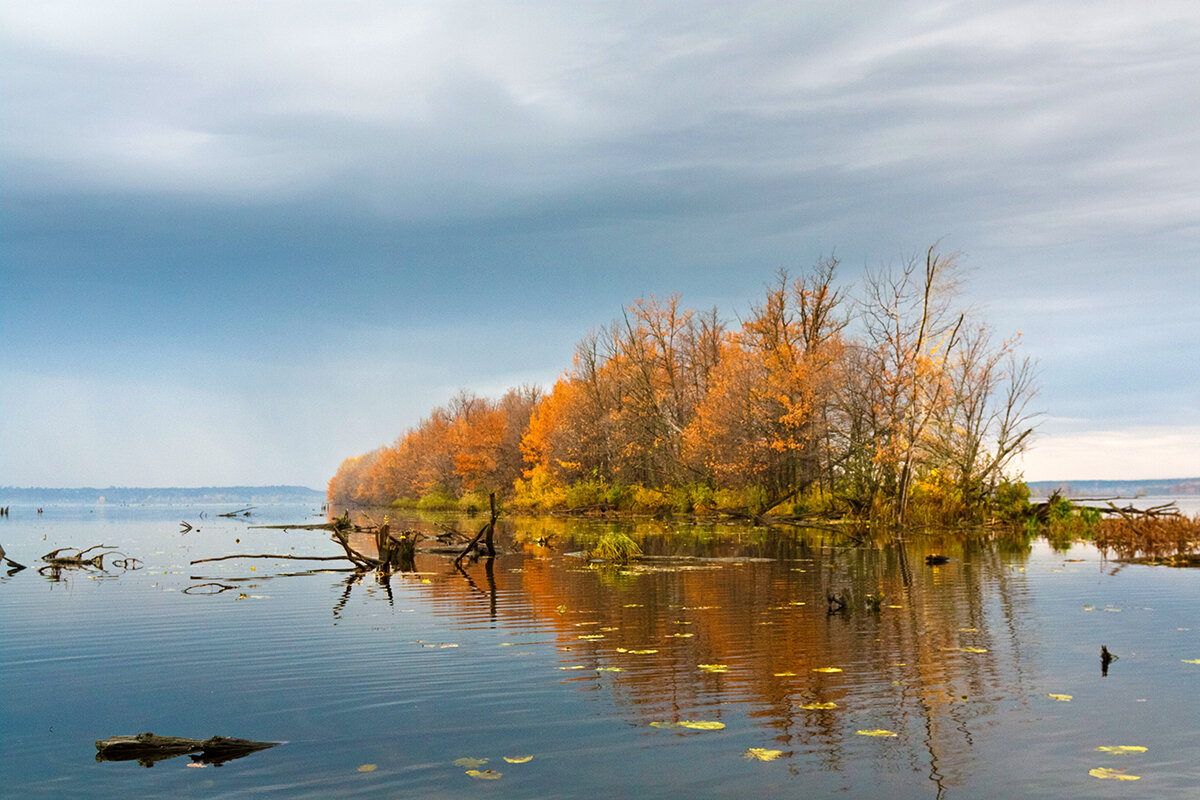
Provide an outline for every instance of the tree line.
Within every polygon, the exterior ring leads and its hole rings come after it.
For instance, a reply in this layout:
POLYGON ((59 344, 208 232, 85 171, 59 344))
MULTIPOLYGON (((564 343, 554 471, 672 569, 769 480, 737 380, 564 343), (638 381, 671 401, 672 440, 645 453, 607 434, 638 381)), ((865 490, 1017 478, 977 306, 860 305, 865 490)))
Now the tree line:
POLYGON ((519 386, 494 401, 463 391, 388 446, 344 462, 328 486, 330 502, 372 504, 400 502, 451 503, 493 492, 531 510, 598 506, 657 512, 729 510, 756 513, 783 507, 795 513, 867 517, 893 523, 980 518, 1022 493, 1008 470, 1033 433, 1034 363, 1020 352, 1019 337, 1001 338, 962 303, 956 258, 931 248, 921 256, 868 271, 854 291, 838 283, 836 258, 823 258, 797 278, 782 271, 736 324, 722 318, 717 309, 685 310, 678 295, 636 299, 611 323, 591 331, 577 344, 572 366, 547 390, 519 386))

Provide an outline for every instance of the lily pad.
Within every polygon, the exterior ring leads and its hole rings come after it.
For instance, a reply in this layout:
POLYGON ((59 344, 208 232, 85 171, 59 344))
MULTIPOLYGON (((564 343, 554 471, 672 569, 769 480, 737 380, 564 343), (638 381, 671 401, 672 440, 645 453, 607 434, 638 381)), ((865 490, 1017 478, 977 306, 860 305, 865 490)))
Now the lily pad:
POLYGON ((483 759, 468 757, 467 757, 457 759, 453 762, 456 766, 473 768, 484 765, 488 762, 488 758, 481 758, 483 759))
POLYGON ((485 780, 495 780, 502 777, 502 773, 489 769, 481 771, 476 769, 469 769, 465 774, 473 778, 485 780))
POLYGON ((1100 746, 1096 748, 1097 751, 1115 754, 1133 754, 1147 752, 1149 748, 1142 746, 1120 745, 1114 746, 1100 746))
POLYGON ((750 759, 764 761, 770 761, 782 756, 782 751, 762 748, 749 748, 744 755, 745 759, 750 759))
POLYGON ((873 737, 897 737, 898 733, 884 729, 861 729, 856 731, 856 735, 859 735, 873 737))
POLYGON ((1073 695, 1066 694, 1048 693, 1048 697, 1054 700, 1062 702, 1068 702, 1073 699, 1073 695))
POLYGON ((658 721, 650 723, 650 726, 661 729, 676 729, 680 728, 696 730, 720 730, 726 728, 725 724, 717 721, 691 720, 683 720, 675 722, 670 722, 658 721))
POLYGON ((1122 770, 1100 767, 1089 770, 1089 775, 1102 779, 1112 779, 1122 781, 1140 780, 1140 776, 1131 775, 1122 770))
POLYGON ((504 760, 509 763, 516 764, 520 764, 527 763, 533 759, 534 755, 525 755, 523 756, 512 756, 514 757, 504 756, 504 760))
POLYGON ((377 769, 377 765, 368 763, 367 764, 363 764, 358 767, 356 771, 364 773, 371 772, 377 769))

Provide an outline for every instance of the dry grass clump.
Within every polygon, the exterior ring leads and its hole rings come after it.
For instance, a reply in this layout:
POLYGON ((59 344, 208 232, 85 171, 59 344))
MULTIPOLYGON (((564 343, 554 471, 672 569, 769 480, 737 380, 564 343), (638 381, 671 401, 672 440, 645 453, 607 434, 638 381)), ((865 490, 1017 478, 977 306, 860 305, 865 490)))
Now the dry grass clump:
POLYGON ((1189 517, 1179 514, 1140 516, 1127 515, 1100 520, 1096 525, 1095 542, 1102 552, 1112 551, 1118 558, 1127 559, 1142 557, 1179 565, 1200 566, 1200 555, 1195 554, 1200 547, 1200 515, 1189 517))

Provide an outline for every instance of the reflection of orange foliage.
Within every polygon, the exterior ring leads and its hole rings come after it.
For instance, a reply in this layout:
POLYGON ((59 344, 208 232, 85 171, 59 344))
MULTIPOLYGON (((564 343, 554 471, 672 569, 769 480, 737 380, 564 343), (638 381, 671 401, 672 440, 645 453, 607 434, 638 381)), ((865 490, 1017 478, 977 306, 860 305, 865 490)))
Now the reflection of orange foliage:
MULTIPOLYGON (((547 634, 559 656, 555 666, 582 668, 550 679, 610 686, 619 704, 642 723, 683 718, 731 701, 776 731, 777 740, 839 749, 855 729, 882 727, 900 731, 915 723, 928 733, 927 745, 947 757, 970 747, 972 719, 986 720, 1000 698, 1014 692, 1012 670, 1021 653, 1021 629, 990 628, 991 609, 1009 604, 1023 579, 993 547, 971 547, 971 569, 959 569, 964 551, 958 540, 924 541, 885 550, 839 550, 833 564, 824 539, 798 540, 771 562, 649 562, 627 569, 594 569, 531 544, 516 571, 500 560, 486 578, 497 587, 499 624, 547 634), (951 555, 950 566, 935 571, 922 566, 930 548, 951 555), (850 608, 830 615, 825 597, 830 590, 846 594, 850 608), (883 593, 883 607, 872 611, 864 599, 883 593)), ((610 529, 622 529, 644 544, 665 539, 662 552, 694 552, 697 539, 681 532, 676 539, 652 524, 607 526, 543 517, 530 523, 503 521, 502 534, 523 543, 549 536, 564 549, 581 547, 584 539, 610 529)), ((437 608, 476 614, 479 602, 477 591, 451 580, 439 583, 437 608)), ((484 587, 485 566, 468 566, 476 586, 484 587)))

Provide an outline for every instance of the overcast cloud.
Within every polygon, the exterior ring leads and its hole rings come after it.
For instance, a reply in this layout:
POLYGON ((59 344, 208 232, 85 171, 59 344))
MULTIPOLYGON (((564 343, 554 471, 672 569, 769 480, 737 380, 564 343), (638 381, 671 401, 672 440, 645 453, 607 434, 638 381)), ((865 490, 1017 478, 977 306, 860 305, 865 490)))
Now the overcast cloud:
POLYGON ((1018 331, 1041 365, 1043 430, 1025 465, 1029 479, 1200 476, 1200 92, 1200 8, 1193 1, 1113 2, 500 3, 464 2, 0 2, 0 485, 164 485, 298 483, 321 488, 342 459, 389 442, 461 386, 492 394, 519 382, 550 383, 569 362, 574 342, 641 294, 680 291, 687 306, 716 306, 733 319, 781 266, 797 271, 836 251, 846 280, 940 242, 970 269, 966 295, 1005 334, 1018 331))

